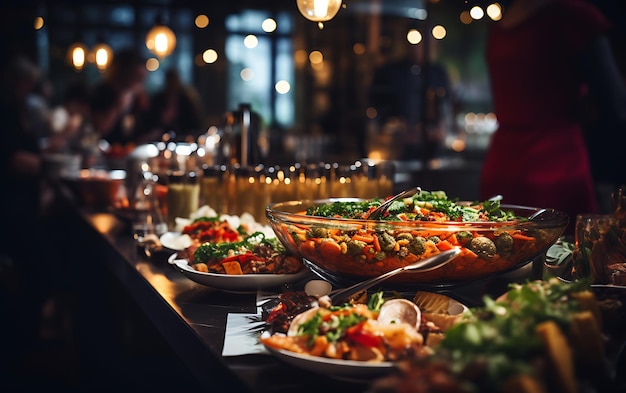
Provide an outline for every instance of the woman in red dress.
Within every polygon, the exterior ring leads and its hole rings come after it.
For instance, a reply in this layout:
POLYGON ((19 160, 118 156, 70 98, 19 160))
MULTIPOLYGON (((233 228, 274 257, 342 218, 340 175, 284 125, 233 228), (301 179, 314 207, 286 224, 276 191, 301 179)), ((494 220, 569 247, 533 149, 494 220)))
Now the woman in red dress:
POLYGON ((598 10, 583 0, 526 0, 512 2, 505 11, 502 20, 492 25, 487 42, 487 61, 490 73, 494 105, 499 127, 492 137, 481 175, 481 198, 487 198, 501 193, 507 203, 559 209, 569 213, 572 225, 577 214, 598 212, 598 207, 587 149, 581 127, 580 104, 586 90, 591 93, 600 92, 599 97, 609 99, 608 89, 617 89, 618 95, 623 93, 623 87, 605 35, 611 25, 598 10), (606 67, 601 73, 598 67, 606 67))

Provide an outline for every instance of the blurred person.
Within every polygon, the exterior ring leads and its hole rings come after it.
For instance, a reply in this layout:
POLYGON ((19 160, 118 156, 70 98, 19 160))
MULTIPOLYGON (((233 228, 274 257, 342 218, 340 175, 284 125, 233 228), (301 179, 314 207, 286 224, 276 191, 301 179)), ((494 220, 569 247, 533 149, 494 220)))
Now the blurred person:
POLYGON ((48 387, 67 378, 73 378, 74 365, 68 363, 75 360, 73 328, 78 294, 76 289, 77 281, 66 262, 67 250, 58 246, 66 220, 62 206, 52 196, 49 178, 44 177, 44 155, 39 139, 43 132, 33 117, 29 101, 41 78, 40 67, 29 57, 17 55, 4 64, 0 63, 0 117, 2 121, 0 151, 0 214, 6 227, 0 239, 0 309, 2 316, 0 327, 0 390, 11 391, 48 387))
POLYGON ((593 6, 583 0, 514 0, 510 4, 503 2, 503 18, 491 26, 487 39, 486 56, 491 80, 494 106, 499 125, 490 142, 481 175, 481 198, 485 199, 501 193, 507 203, 558 209, 570 215, 570 232, 577 213, 597 213, 598 207, 587 148, 581 127, 580 110, 581 100, 586 89, 618 121, 623 121, 624 90, 605 35, 611 26, 604 16, 593 6))
MULTIPOLYGON (((35 127, 28 104, 28 98, 35 88, 40 77, 40 70, 28 57, 16 56, 2 69, 2 87, 0 107, 2 122, 2 143, 0 143, 0 172, 2 184, 5 191, 0 193, 0 208, 3 214, 3 218, 16 218, 21 216, 30 219, 35 219, 37 210, 39 190, 38 183, 41 166, 39 143, 40 130, 35 127)), ((19 257, 21 250, 17 249, 12 251, 19 257)), ((12 244, 8 244, 7 250, 13 249, 12 244)), ((20 220, 15 224, 20 225, 25 220, 20 220)))
POLYGON ((135 49, 127 48, 114 53, 113 59, 110 66, 105 72, 101 81, 94 86, 91 104, 91 112, 93 125, 96 131, 107 141, 112 145, 122 145, 135 144, 141 142, 144 129, 141 123, 149 106, 149 98, 145 88, 145 82, 147 71, 143 57, 135 49))
POLYGON ((27 94, 25 103, 27 115, 29 120, 31 131, 35 133, 35 137, 38 138, 43 145, 47 138, 53 133, 50 103, 54 95, 54 90, 49 80, 41 76, 39 76, 33 89, 27 94))
POLYGON ((160 139, 161 135, 167 132, 174 132, 177 136, 174 138, 183 140, 188 136, 193 136, 193 141, 198 136, 206 131, 201 100, 200 96, 193 86, 185 85, 181 79, 179 73, 176 69, 168 69, 165 74, 164 86, 162 90, 154 94, 150 99, 150 107, 146 119, 145 126, 155 140, 160 139))
MULTIPOLYGON (((3 307, 3 323, 0 332, 2 352, 0 359, 16 362, 18 356, 23 350, 22 346, 36 336, 37 323, 42 296, 42 291, 39 270, 34 269, 40 247, 33 247, 33 235, 40 227, 39 207, 41 159, 37 134, 30 121, 27 98, 36 86, 41 73, 32 59, 19 55, 12 58, 2 68, 2 84, 0 92, 0 118, 2 119, 0 151, 0 183, 2 187, 0 194, 0 216, 7 225, 0 239, 0 277, 3 284, 0 288, 0 300, 3 307), (10 286, 8 281, 6 277, 10 277, 10 286)), ((7 365, 0 364, 1 369, 5 370, 7 365)))
POLYGON ((401 159, 410 159, 419 158, 427 161, 442 155, 446 133, 450 127, 453 99, 452 85, 446 68, 435 60, 434 50, 435 40, 430 39, 415 45, 410 45, 405 55, 398 59, 382 65, 375 70, 370 93, 370 105, 376 109, 378 125, 383 131, 387 128, 399 127, 403 133, 401 159))
POLYGON ((91 90, 87 82, 82 79, 76 79, 67 83, 61 99, 61 103, 53 111, 53 126, 54 134, 49 144, 48 150, 77 154, 81 154, 82 168, 90 168, 103 167, 102 154, 99 146, 100 134, 95 131, 92 123, 90 106, 91 90))
MULTIPOLYGON (((626 185, 626 171, 622 170, 623 166, 623 148, 626 144, 626 126, 623 121, 616 121, 614 114, 617 110, 609 106, 615 104, 618 100, 613 100, 607 103, 596 100, 586 100, 583 107, 583 128, 590 156, 591 168, 599 200, 601 213, 611 213, 613 208, 611 194, 617 190, 621 185, 626 185)), ((609 0, 593 0, 612 24, 608 37, 622 80, 626 82, 626 48, 623 44, 626 37, 626 3, 609 0)))

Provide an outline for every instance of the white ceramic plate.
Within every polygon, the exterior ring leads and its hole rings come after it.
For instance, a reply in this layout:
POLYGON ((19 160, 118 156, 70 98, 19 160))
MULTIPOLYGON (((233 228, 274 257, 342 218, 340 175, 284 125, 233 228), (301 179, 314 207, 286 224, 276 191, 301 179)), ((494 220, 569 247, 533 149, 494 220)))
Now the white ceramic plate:
POLYGON ((335 378, 355 380, 356 379, 367 380, 385 375, 393 370, 396 365, 392 362, 373 362, 333 359, 297 353, 285 350, 276 349, 265 345, 266 349, 280 360, 299 368, 303 369, 335 378))
POLYGON ((160 236, 160 241, 162 246, 168 249, 175 251, 180 251, 184 250, 192 244, 192 239, 187 235, 183 235, 179 232, 167 232, 160 236))
POLYGON ((194 269, 189 264, 187 259, 178 258, 178 254, 174 253, 168 258, 168 262, 188 278, 198 283, 221 290, 236 292, 253 292, 262 289, 276 287, 285 284, 295 282, 304 278, 311 274, 309 270, 304 265, 300 272, 292 274, 255 274, 233 275, 200 272, 194 269))

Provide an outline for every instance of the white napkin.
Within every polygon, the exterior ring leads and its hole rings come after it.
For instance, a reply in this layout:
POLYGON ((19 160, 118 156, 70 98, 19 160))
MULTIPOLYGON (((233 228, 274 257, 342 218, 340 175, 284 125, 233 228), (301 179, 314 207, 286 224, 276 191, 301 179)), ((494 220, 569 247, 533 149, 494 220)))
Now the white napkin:
POLYGON ((256 300, 257 314, 233 313, 227 314, 227 320, 225 332, 225 337, 222 356, 236 356, 261 353, 264 354, 270 354, 259 341, 259 338, 263 332, 264 324, 261 306, 267 301, 277 297, 276 293, 269 291, 258 290, 256 300))
POLYGON ((227 321, 222 356, 237 356, 249 354, 268 353, 264 346, 259 342, 259 338, 263 331, 264 325, 261 314, 229 313, 227 317, 227 321))

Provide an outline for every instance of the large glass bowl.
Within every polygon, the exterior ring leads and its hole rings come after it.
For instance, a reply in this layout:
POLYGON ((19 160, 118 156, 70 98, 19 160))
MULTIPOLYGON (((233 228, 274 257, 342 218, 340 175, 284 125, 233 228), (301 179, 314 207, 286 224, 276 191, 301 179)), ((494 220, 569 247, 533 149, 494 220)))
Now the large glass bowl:
POLYGON ((545 252, 563 234, 569 221, 567 214, 557 210, 501 204, 502 209, 512 211, 519 217, 530 217, 535 213, 542 212, 534 218, 500 222, 436 222, 414 221, 385 221, 333 218, 305 215, 308 207, 340 201, 361 201, 353 198, 333 198, 317 200, 302 200, 273 203, 267 206, 266 215, 279 240, 293 253, 301 257, 313 272, 332 282, 345 285, 373 277, 437 253, 452 245, 460 246, 462 253, 448 264, 438 269, 424 272, 404 272, 389 279, 385 284, 398 284, 412 286, 451 286, 470 283, 524 266, 545 252), (417 235, 430 240, 426 245, 426 251, 418 256, 411 252, 406 242, 417 235), (354 247, 354 238, 365 241, 376 235, 380 240, 384 240, 386 250, 381 250, 380 242, 373 242, 365 247, 354 247), (488 252, 483 252, 476 247, 477 243, 467 243, 467 232, 474 238, 480 237, 486 243, 488 252), (485 238, 492 240, 490 244, 485 238))

